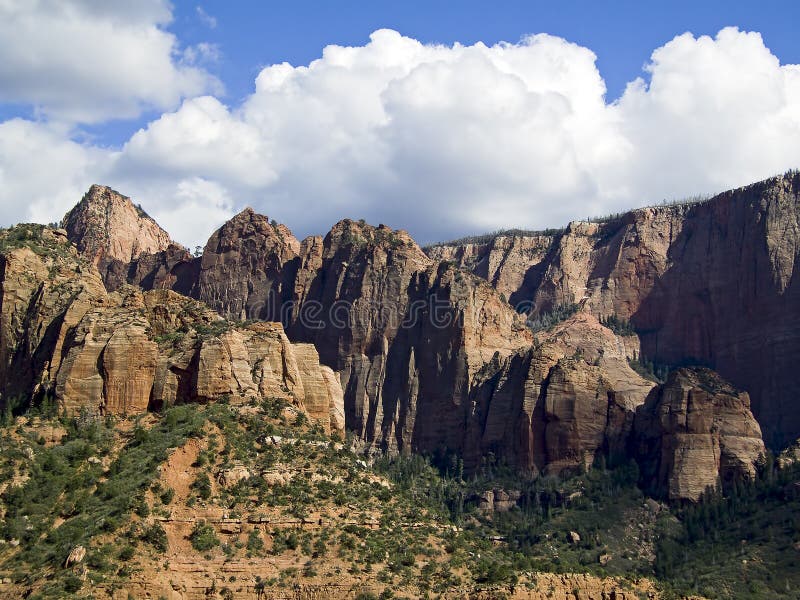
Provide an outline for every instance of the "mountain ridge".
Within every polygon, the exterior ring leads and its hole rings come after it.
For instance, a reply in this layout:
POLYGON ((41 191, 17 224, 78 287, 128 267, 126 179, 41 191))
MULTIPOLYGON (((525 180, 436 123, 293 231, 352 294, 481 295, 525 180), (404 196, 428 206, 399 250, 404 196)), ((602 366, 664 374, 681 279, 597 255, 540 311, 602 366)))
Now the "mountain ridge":
MULTIPOLYGON (((214 233, 199 258, 172 247, 109 266, 102 275, 109 290, 132 284, 151 289, 170 288, 201 301, 230 319, 280 321, 292 341, 311 344, 341 385, 346 426, 375 450, 435 452, 443 448, 463 455, 467 468, 475 468, 489 452, 525 471, 537 473, 590 466, 599 454, 626 447, 635 413, 649 394, 629 362, 649 357, 647 334, 624 341, 631 333, 597 337, 605 314, 626 320, 631 302, 640 304, 658 277, 670 270, 664 266, 676 235, 673 220, 684 218, 699 206, 695 205, 640 209, 603 223, 574 222, 555 238, 536 236, 532 247, 509 246, 492 268, 499 273, 536 270, 540 281, 531 290, 528 318, 557 306, 580 302, 579 317, 569 318, 555 330, 565 332, 567 344, 546 332, 531 335, 518 312, 507 303, 502 280, 462 259, 480 278, 452 266, 448 258, 429 257, 405 231, 344 219, 323 238, 314 235, 299 242, 287 228, 246 208, 214 233), (608 300, 608 283, 589 288, 587 274, 600 268, 614 274, 627 260, 639 274, 634 285, 613 285, 619 293, 608 300), (609 430, 591 439, 577 414, 612 414, 620 409, 619 417, 608 417, 609 430), (588 380, 599 376, 603 383, 595 387, 609 397, 599 401, 579 390, 593 387, 588 380), (645 254, 628 260, 625 253, 640 247, 645 254), (584 296, 576 295, 577 284, 586 279, 584 296), (574 259, 586 255, 589 262, 574 259)), ((750 187, 762 192, 781 185, 780 177, 750 187)), ((79 246, 96 250, 98 246, 73 239, 79 246)), ((100 241, 113 246, 114 240, 107 237, 100 241)), ((747 193, 748 187, 726 195, 747 193)), ((759 448, 751 449, 753 461, 759 448)))

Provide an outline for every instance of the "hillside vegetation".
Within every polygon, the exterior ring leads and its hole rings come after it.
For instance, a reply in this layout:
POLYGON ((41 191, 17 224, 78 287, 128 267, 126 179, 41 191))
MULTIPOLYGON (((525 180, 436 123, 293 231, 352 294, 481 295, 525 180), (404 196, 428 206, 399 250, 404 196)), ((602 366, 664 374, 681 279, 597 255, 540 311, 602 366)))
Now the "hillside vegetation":
POLYGON ((498 598, 515 590, 542 588, 537 573, 588 573, 601 578, 619 577, 619 589, 648 590, 641 578, 656 578, 664 598, 697 593, 709 598, 795 598, 800 587, 797 560, 800 553, 800 473, 794 465, 779 470, 771 459, 763 464, 757 482, 738 482, 724 494, 708 494, 699 504, 672 507, 645 497, 637 486, 638 470, 634 462, 611 466, 603 464, 570 478, 544 477, 526 480, 490 457, 472 477, 464 477, 462 462, 454 455, 383 457, 369 465, 352 440, 333 439, 308 422, 304 414, 282 401, 234 407, 226 404, 174 406, 161 414, 121 420, 34 414, 6 420, 0 434, 2 465, 0 575, 5 597, 55 598, 109 595, 126 588, 134 598, 199 579, 211 595, 234 598, 243 593, 264 595, 299 585, 340 590, 341 595, 368 597, 433 597, 462 590, 492 589, 498 598), (487 502, 490 490, 494 498, 517 497, 511 506, 487 502))

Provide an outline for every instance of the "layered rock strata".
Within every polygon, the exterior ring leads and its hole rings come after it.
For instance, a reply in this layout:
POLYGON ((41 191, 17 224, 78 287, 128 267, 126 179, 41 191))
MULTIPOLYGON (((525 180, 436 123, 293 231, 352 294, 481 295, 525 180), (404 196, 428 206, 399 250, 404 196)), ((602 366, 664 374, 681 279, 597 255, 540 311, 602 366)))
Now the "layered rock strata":
POLYGON ((126 285, 108 294, 94 265, 80 257, 63 232, 32 226, 18 226, 35 232, 35 239, 25 239, 0 253, 2 280, 0 291, 0 387, 5 402, 37 402, 49 396, 70 414, 83 410, 103 414, 135 414, 152 408, 184 402, 243 401, 279 397, 302 408, 327 430, 343 431, 343 393, 331 369, 320 365, 313 346, 290 343, 279 323, 234 324, 197 302, 168 290, 143 291, 126 285))
POLYGON ((672 499, 685 499, 696 500, 709 488, 714 489, 737 478, 754 478, 757 461, 766 453, 760 428, 749 409, 749 397, 747 393, 738 391, 712 371, 704 368, 684 368, 672 372, 665 384, 654 390, 637 412, 635 423, 634 451, 642 466, 644 482, 652 489, 672 499))
MULTIPOLYGON (((656 384, 635 373, 627 360, 641 354, 675 364, 685 360, 725 363, 726 352, 737 357, 737 364, 766 343, 762 330, 773 331, 772 342, 792 353, 791 333, 798 303, 792 304, 797 175, 788 175, 699 204, 637 210, 604 223, 575 223, 556 235, 498 237, 485 248, 440 248, 432 259, 404 232, 344 219, 326 236, 297 241, 287 228, 247 209, 216 231, 198 259, 173 245, 103 271, 112 310, 87 310, 69 329, 82 351, 61 351, 66 368, 108 358, 103 374, 65 375, 55 388, 62 399, 86 395, 102 399, 103 410, 139 410, 153 372, 152 392, 146 406, 187 398, 203 402, 214 398, 291 393, 316 418, 351 429, 370 446, 394 451, 458 452, 470 469, 489 456, 535 474, 585 468, 601 455, 623 455, 628 450, 636 417, 656 384), (170 288, 198 299, 228 319, 281 322, 293 341, 290 360, 284 343, 264 351, 281 333, 274 324, 226 325, 223 332, 206 317, 199 330, 211 329, 207 340, 194 325, 183 327, 184 340, 171 329, 155 335, 146 293, 139 308, 126 282, 148 289, 170 288), (528 302, 524 309, 537 316, 561 304, 580 303, 581 312, 534 337, 507 300, 528 302), (789 326, 778 335, 754 311, 761 305, 771 315, 779 306, 787 310, 789 326), (610 315, 633 321, 641 337, 617 335, 598 321, 610 315), (731 254, 736 239, 744 243, 736 268, 717 246, 731 254), (141 361, 131 365, 120 349, 128 345, 140 349, 141 361), (741 293, 734 293, 728 266, 743 281, 741 293), (736 328, 717 315, 752 319, 736 328)), ((788 377, 769 364, 772 386, 752 395, 763 420, 774 410, 792 412, 769 390, 788 377)), ((754 380, 748 365, 729 377, 736 383, 754 380)), ((83 244, 84 257, 91 263, 97 257, 83 244)), ((722 462, 705 470, 723 472, 722 462)))
POLYGON ((790 173, 719 195, 707 201, 635 210, 600 223, 574 222, 563 232, 551 236, 501 237, 479 245, 438 246, 428 252, 436 258, 452 260, 489 280, 506 294, 513 304, 537 317, 557 306, 582 302, 597 317, 615 316, 631 322, 640 335, 643 353, 651 360, 674 366, 690 363, 707 365, 750 394, 754 410, 770 446, 780 447, 800 437, 800 413, 791 400, 800 394, 800 382, 792 368, 800 358, 800 277, 796 276, 800 255, 800 173, 790 173))

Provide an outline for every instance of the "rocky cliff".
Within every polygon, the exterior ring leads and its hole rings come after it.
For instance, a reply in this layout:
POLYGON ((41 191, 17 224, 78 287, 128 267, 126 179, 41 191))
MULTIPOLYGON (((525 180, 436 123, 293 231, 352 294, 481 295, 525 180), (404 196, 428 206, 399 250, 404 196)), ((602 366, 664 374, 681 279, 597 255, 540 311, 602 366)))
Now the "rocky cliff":
POLYGON ((49 385, 58 369, 63 346, 71 327, 75 326, 88 310, 104 299, 105 291, 99 276, 91 264, 80 258, 62 230, 51 230, 35 225, 20 225, 0 234, 0 273, 2 284, 0 290, 0 381, 3 403, 7 407, 22 403, 31 394, 40 395, 41 384, 49 385))
POLYGON ((106 186, 93 185, 82 199, 63 219, 62 226, 66 231, 69 239, 76 244, 80 253, 97 266, 102 273, 112 263, 127 264, 145 254, 152 254, 165 250, 173 243, 167 233, 139 207, 133 204, 131 200, 106 186))
POLYGON ((228 322, 204 305, 169 290, 142 291, 129 285, 108 293, 95 266, 80 256, 63 231, 23 224, 0 235, 0 272, 3 276, 0 291, 0 388, 5 404, 39 402, 49 398, 72 414, 84 409, 101 414, 133 414, 176 403, 219 401, 241 402, 278 397, 301 408, 326 429, 343 430, 343 393, 331 369, 320 364, 313 346, 290 343, 279 323, 258 323, 247 326, 228 322))
POLYGON ((458 242, 431 246, 425 249, 429 256, 437 260, 449 261, 469 270, 488 281, 505 296, 512 305, 516 307, 533 297, 542 280, 543 268, 537 270, 537 266, 546 266, 555 248, 555 242, 561 236, 557 233, 536 233, 511 232, 490 236, 486 240, 458 242))
MULTIPOLYGON (((577 223, 551 235, 497 237, 481 246, 441 247, 427 255, 406 232, 349 220, 340 221, 327 235, 298 241, 287 228, 247 208, 214 233, 198 259, 174 245, 106 268, 104 277, 112 309, 89 311, 73 324, 73 335, 85 357, 60 352, 66 362, 56 389, 61 398, 90 396, 127 411, 127 387, 137 409, 182 398, 204 401, 223 395, 238 397, 261 394, 275 381, 301 398, 308 411, 344 423, 371 447, 398 451, 457 452, 469 469, 489 454, 529 472, 560 472, 590 465, 598 455, 625 454, 636 414, 655 384, 633 371, 628 360, 640 354, 675 364, 687 360, 724 363, 723 341, 736 357, 767 341, 762 331, 782 330, 772 341, 791 345, 791 327, 759 325, 764 318, 753 313, 759 301, 770 312, 782 305, 792 323, 793 230, 797 176, 787 176, 721 196, 705 204, 637 210, 605 223, 577 223), (294 375, 284 368, 276 380, 259 370, 267 364, 274 375, 278 365, 253 348, 254 339, 264 343, 261 325, 230 324, 207 340, 190 335, 175 346, 155 348, 149 310, 175 296, 132 296, 125 283, 151 290, 169 288, 195 298, 228 319, 280 322, 293 342, 294 375), (534 336, 507 300, 527 303, 524 310, 540 315, 561 304, 580 303, 580 313, 534 336), (736 262, 743 292, 732 291, 730 256, 736 237, 755 258, 736 262), (110 365, 105 376, 93 373, 86 381, 64 369, 106 356, 110 365), (640 336, 616 334, 598 320, 611 315, 634 322, 640 336), (754 321, 735 328, 706 311, 740 316, 743 310, 754 321), (123 349, 127 343, 140 349, 141 364, 126 367, 123 349), (763 253, 772 270, 756 267, 758 282, 747 283, 747 264, 761 265, 763 253), (143 402, 151 372, 156 373, 151 396, 143 402), (787 224, 781 238, 773 221, 787 224), (718 341, 708 328, 726 330, 718 341), (125 375, 117 381, 111 373, 120 368, 125 375), (302 392, 290 382, 303 379, 302 392), (227 357, 220 368, 216 356, 227 357)), ((762 398, 762 420, 776 401, 768 386, 751 396, 762 398)), ((774 380, 797 386, 779 368, 780 362, 763 366, 774 380)), ((85 262, 93 262, 92 243, 76 240, 85 262)), ((753 369, 747 365, 729 378, 741 386, 753 369)), ((206 315, 200 328, 215 327, 206 315)), ((178 336, 174 331, 154 335, 178 336)))
POLYGON ((800 412, 791 400, 800 393, 800 380, 792 373, 800 352, 800 279, 796 276, 800 245, 800 173, 791 173, 719 195, 706 202, 640 209, 598 223, 574 222, 563 232, 548 236, 500 236, 481 244, 444 245, 428 250, 431 256, 454 261, 484 277, 501 289, 516 307, 539 316, 559 305, 581 302, 597 317, 615 316, 631 322, 640 336, 643 354, 656 362, 672 365, 699 363, 711 366, 737 386, 748 392, 768 443, 778 448, 800 436, 800 412))
POLYGON ((672 372, 665 384, 654 390, 636 413, 634 451, 642 466, 645 483, 652 489, 672 499, 698 499, 708 488, 715 489, 719 483, 729 483, 737 478, 752 478, 755 474, 755 464, 765 451, 760 428, 750 412, 748 395, 735 389, 708 368, 683 368, 672 372))
MULTIPOLYGON (((283 299, 280 315, 272 304, 268 318, 282 319, 292 340, 315 344, 322 362, 340 374, 347 426, 374 447, 403 451, 454 451, 463 455, 467 468, 477 466, 487 453, 529 472, 559 472, 590 464, 600 454, 624 454, 637 407, 643 403, 654 383, 640 377, 627 361, 642 352, 636 336, 618 336, 598 322, 595 306, 585 300, 581 313, 534 338, 498 290, 447 261, 431 260, 405 232, 348 220, 336 224, 325 238, 314 237, 304 240, 296 254, 292 236, 267 258, 241 242, 241 215, 214 235, 203 256, 206 281, 227 282, 226 290, 242 289, 256 264, 257 278, 273 269, 262 285, 251 285, 245 297, 269 290, 283 299), (225 271, 244 263, 252 269, 226 278, 225 271)), ((231 303, 212 288, 195 288, 198 297, 225 315, 264 318, 263 304, 231 303)), ((545 237, 528 248, 547 256, 545 237)), ((262 216, 261 226, 276 231, 262 216)), ((247 212, 246 223, 258 218, 247 212)))
POLYGON ((289 229, 248 208, 237 215, 212 234, 203 252, 197 277, 190 294, 216 309, 222 314, 231 318, 247 319, 280 320, 280 307, 291 298, 293 278, 293 265, 300 249, 300 244, 289 229))
POLYGON ((510 356, 514 351, 529 346, 532 338, 518 317, 488 284, 464 272, 430 260, 405 232, 347 220, 338 223, 324 239, 311 238, 302 243, 295 281, 292 310, 286 317, 290 338, 315 344, 322 361, 341 374, 348 427, 378 447, 409 451, 413 449, 432 451, 440 447, 463 449, 465 424, 469 418, 471 390, 478 384, 481 370, 491 359, 510 356))

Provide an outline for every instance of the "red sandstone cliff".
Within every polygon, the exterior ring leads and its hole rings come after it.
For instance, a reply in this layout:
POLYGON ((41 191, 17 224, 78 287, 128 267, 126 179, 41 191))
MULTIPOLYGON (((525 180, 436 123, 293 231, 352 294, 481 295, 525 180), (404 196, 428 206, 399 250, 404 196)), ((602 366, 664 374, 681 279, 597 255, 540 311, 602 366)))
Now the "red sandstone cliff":
MULTIPOLYGON (((733 383, 749 391, 765 430, 793 436, 795 415, 775 386, 797 386, 784 364, 794 353, 792 333, 798 313, 793 275, 797 247, 797 175, 790 175, 722 195, 704 204, 637 210, 605 223, 573 223, 563 234, 498 238, 480 247, 440 247, 427 256, 405 232, 348 220, 336 224, 327 236, 297 241, 287 228, 247 209, 214 233, 199 259, 172 245, 107 267, 103 275, 110 294, 102 310, 91 303, 73 315, 68 331, 81 350, 60 352, 67 368, 103 357, 104 371, 80 377, 64 373, 56 388, 61 399, 70 397, 70 385, 110 406, 127 407, 125 389, 147 389, 151 371, 156 373, 149 401, 208 400, 224 395, 264 393, 264 352, 254 351, 252 327, 236 326, 208 340, 166 350, 148 336, 148 303, 172 302, 172 296, 143 296, 136 317, 125 304, 134 300, 124 282, 150 289, 170 288, 189 294, 228 318, 281 321, 296 346, 296 371, 321 363, 330 369, 278 377, 285 387, 300 378, 322 392, 306 403, 319 414, 338 401, 347 426, 372 446, 403 451, 456 450, 473 466, 489 452, 526 471, 556 472, 591 464, 597 455, 626 452, 637 413, 655 384, 640 377, 627 363, 634 352, 675 364, 689 359, 715 364, 733 383), (582 312, 534 337, 506 300, 528 302, 534 316, 561 304, 581 302, 582 312), (620 337, 597 321, 610 314, 633 322, 641 336, 620 337), (143 358, 130 372, 125 360, 125 347, 136 347, 143 358), (452 260, 489 279, 477 278, 452 260), (126 374, 116 384, 115 371, 126 374)), ((95 260, 95 245, 75 239, 87 260, 95 260)), ((142 409, 144 391, 133 391, 135 408, 142 409)))
POLYGON ((800 381, 793 372, 800 353, 800 279, 796 274, 800 249, 800 174, 794 172, 719 195, 704 203, 639 209, 602 223, 573 222, 564 232, 550 236, 499 238, 480 245, 442 246, 428 250, 432 256, 454 260, 497 285, 514 305, 521 305, 537 316, 558 305, 582 301, 598 318, 613 315, 631 321, 640 335, 643 353, 652 360, 672 365, 695 362, 711 366, 737 386, 747 391, 768 443, 778 447, 800 436, 800 411, 792 403, 800 391, 800 381))

